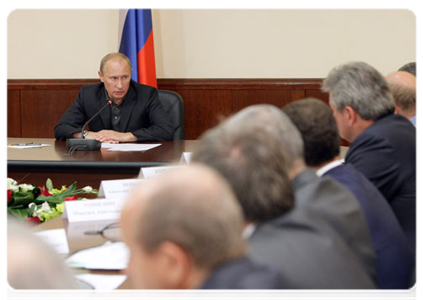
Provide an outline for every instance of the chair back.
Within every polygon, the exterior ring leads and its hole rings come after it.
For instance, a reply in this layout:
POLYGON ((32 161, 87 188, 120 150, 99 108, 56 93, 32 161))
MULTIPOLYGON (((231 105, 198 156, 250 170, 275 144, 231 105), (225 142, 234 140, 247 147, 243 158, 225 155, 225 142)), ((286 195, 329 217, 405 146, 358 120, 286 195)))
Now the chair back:
POLYGON ((184 110, 184 106, 183 101, 180 95, 175 92, 167 90, 158 90, 158 97, 164 109, 168 114, 174 127, 174 135, 173 140, 185 140, 185 125, 184 110))

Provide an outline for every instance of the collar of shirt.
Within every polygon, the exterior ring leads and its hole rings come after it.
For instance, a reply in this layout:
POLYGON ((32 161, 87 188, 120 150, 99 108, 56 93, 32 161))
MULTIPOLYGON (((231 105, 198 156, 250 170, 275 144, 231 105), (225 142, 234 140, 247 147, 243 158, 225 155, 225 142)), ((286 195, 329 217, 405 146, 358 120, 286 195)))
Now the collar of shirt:
POLYGON ((334 168, 340 165, 344 164, 344 159, 339 159, 341 160, 336 160, 332 162, 327 164, 324 166, 320 168, 316 171, 316 175, 319 177, 323 176, 325 173, 334 168))
POLYGON ((242 235, 244 239, 248 239, 252 236, 256 229, 256 227, 254 223, 251 223, 247 225, 244 229, 242 235))
POLYGON ((414 126, 415 127, 419 130, 420 130, 420 113, 418 113, 414 115, 415 116, 411 118, 410 121, 414 126))

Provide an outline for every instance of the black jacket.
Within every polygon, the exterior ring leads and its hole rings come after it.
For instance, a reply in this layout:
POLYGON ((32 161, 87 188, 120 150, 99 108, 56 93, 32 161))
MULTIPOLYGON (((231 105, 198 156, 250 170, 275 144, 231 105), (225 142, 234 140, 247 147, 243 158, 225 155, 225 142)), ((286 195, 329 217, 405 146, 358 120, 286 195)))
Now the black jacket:
POLYGON ((410 243, 411 248, 415 250, 416 210, 416 134, 415 128, 412 123, 403 116, 391 114, 380 119, 361 133, 351 144, 346 156, 345 161, 351 164, 374 184, 384 196, 391 206, 410 243))
MULTIPOLYGON (((170 118, 164 110, 158 98, 158 93, 155 88, 148 86, 139 84, 131 80, 130 87, 126 96, 122 104, 121 113, 121 124, 122 132, 130 132, 137 137, 137 142, 148 142, 173 140, 173 127, 170 121, 170 118)), ((80 132, 85 122, 101 109, 107 102, 105 88, 103 83, 101 83, 82 87, 74 103, 65 113, 54 129, 56 139, 64 140, 72 137, 74 133, 80 132)), ((90 122, 89 127, 91 131, 97 132, 101 130, 112 130, 111 119, 111 107, 104 110, 90 122)))

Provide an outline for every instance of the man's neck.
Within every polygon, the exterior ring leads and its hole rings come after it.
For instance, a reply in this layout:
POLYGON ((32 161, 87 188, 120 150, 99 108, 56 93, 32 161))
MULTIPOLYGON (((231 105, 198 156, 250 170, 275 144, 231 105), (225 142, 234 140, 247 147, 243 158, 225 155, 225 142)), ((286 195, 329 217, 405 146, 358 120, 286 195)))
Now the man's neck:
POLYGON ((189 277, 182 285, 180 288, 183 289, 195 289, 201 286, 207 279, 211 274, 212 273, 208 270, 194 268, 191 273, 189 277))
POLYGON ((352 142, 365 130, 375 123, 375 121, 373 120, 368 120, 360 119, 355 125, 352 131, 350 136, 347 140, 350 142, 352 142))

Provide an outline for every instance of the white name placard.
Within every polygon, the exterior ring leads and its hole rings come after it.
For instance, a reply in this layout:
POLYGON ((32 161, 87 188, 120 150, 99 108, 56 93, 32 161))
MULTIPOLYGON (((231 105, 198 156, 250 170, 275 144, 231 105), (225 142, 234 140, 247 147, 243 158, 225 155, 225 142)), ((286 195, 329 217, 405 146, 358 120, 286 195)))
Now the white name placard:
POLYGON ((121 209, 123 205, 126 200, 125 198, 118 198, 114 199, 103 199, 87 200, 65 201, 65 209, 63 214, 63 218, 68 219, 68 223, 75 222, 91 221, 106 220, 115 220, 120 219, 121 209))
POLYGON ((149 178, 153 178, 159 175, 167 172, 171 170, 177 169, 183 167, 178 165, 176 166, 172 166, 154 167, 149 167, 141 168, 140 171, 138 178, 145 179, 149 178))
POLYGON ((183 152, 182 157, 181 155, 180 163, 183 164, 190 164, 192 152, 183 152))
POLYGON ((69 252, 69 248, 68 244, 65 230, 63 228, 61 229, 56 229, 43 231, 35 233, 36 235, 49 245, 57 252, 61 254, 68 254, 69 252))
POLYGON ((122 180, 106 180, 102 181, 100 185, 98 197, 101 198, 108 198, 106 199, 113 198, 125 198, 135 185, 136 187, 136 185, 143 180, 139 179, 124 179, 122 180))

